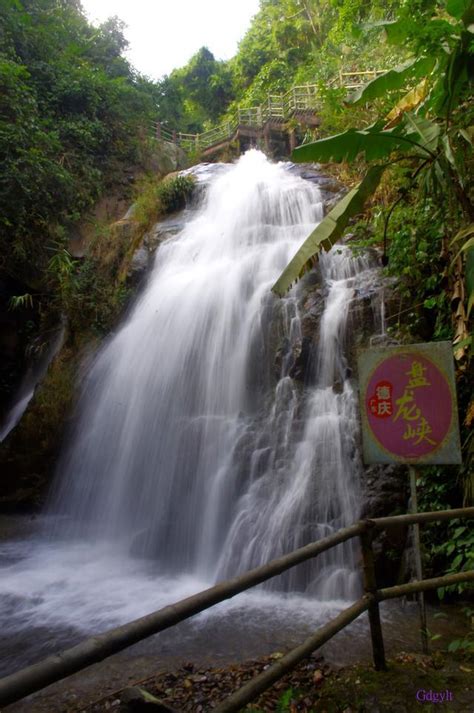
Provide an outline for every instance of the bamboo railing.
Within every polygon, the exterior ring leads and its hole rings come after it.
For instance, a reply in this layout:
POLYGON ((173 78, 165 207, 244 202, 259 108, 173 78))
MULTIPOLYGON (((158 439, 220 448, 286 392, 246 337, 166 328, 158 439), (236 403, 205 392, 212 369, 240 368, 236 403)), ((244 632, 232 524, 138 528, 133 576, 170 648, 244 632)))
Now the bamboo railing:
MULTIPOLYGON (((157 139, 175 143, 188 152, 194 152, 198 153, 213 146, 232 140, 241 126, 260 129, 270 122, 283 124, 293 118, 302 123, 309 114, 316 115, 320 105, 319 90, 319 85, 315 84, 294 85, 286 94, 269 94, 266 101, 258 106, 237 108, 232 117, 227 121, 207 131, 195 134, 178 133, 165 128, 158 122, 152 122, 152 132, 157 139)), ((339 86, 348 90, 353 90, 362 86, 368 81, 382 74, 386 70, 370 70, 366 71, 340 72, 337 80, 331 82, 330 86, 339 86)))
POLYGON ((386 667, 378 601, 464 582, 474 582, 474 570, 378 590, 376 584, 372 545, 372 540, 376 531, 403 525, 474 517, 474 507, 461 509, 385 517, 358 522, 327 537, 307 545, 277 559, 150 614, 91 638, 61 653, 49 657, 40 662, 0 679, 0 707, 7 705, 127 648, 140 641, 175 625, 223 601, 251 588, 356 536, 360 538, 363 561, 365 595, 280 660, 213 709, 217 713, 235 713, 265 690, 300 661, 318 648, 365 611, 368 611, 375 669, 380 670, 386 667))

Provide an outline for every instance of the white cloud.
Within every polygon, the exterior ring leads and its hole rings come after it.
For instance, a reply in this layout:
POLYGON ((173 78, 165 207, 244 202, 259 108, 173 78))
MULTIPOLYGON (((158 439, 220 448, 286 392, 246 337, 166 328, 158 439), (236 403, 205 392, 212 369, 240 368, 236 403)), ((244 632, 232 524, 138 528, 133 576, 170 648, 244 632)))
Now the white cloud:
POLYGON ((170 73, 172 69, 184 65, 193 54, 202 46, 207 46, 219 60, 230 58, 236 51, 238 41, 242 38, 249 26, 251 17, 258 11, 259 0, 240 0, 229 2, 229 0, 82 0, 83 7, 91 21, 95 23, 101 22, 115 14, 128 25, 125 35, 130 43, 128 58, 136 69, 154 79, 170 73))

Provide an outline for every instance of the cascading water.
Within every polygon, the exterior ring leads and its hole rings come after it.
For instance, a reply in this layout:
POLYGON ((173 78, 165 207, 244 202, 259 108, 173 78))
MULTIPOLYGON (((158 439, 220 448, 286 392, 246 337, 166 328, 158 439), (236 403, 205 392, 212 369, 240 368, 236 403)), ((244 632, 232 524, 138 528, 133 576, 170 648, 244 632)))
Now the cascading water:
MULTIPOLYGON (((294 289, 285 299, 276 299, 269 288, 323 214, 320 190, 282 165, 271 164, 260 152, 250 151, 235 165, 209 167, 205 200, 179 234, 161 245, 147 285, 121 329, 103 347, 86 377, 73 442, 60 461, 58 482, 49 509, 55 535, 34 550, 26 548, 3 580, 10 606, 15 595, 21 602, 8 626, 26 629, 34 617, 83 629, 98 627, 145 613, 216 580, 237 573, 311 541, 356 520, 359 510, 356 406, 344 353, 347 314, 354 292, 372 269, 367 258, 355 257, 344 245, 321 257, 319 270, 324 308, 304 384, 290 376, 304 335, 300 311, 301 288, 294 289), (30 597, 21 585, 29 577, 30 597), (132 610, 131 600, 139 598, 139 606, 132 610), (162 590, 157 596, 157 576, 162 590)), ((359 587, 352 546, 349 542, 306 566, 293 569, 271 586, 287 592, 308 592, 319 601, 351 598, 359 587)))
MULTIPOLYGON (((321 325, 316 382, 303 405, 285 367, 275 379, 272 349, 275 329, 283 329, 290 344, 300 337, 295 295, 278 304, 269 288, 323 212, 319 190, 253 150, 211 183, 203 208, 178 236, 161 247, 148 286, 127 322, 99 356, 88 378, 77 435, 61 469, 65 472, 58 497, 58 509, 74 515, 73 531, 83 534, 85 524, 96 537, 119 539, 129 549, 156 556, 163 571, 190 571, 212 579, 240 571, 292 549, 357 518, 352 436, 355 429, 352 391, 347 384, 339 395, 333 392, 334 381, 344 384, 343 332, 356 262, 346 251, 324 257, 322 271, 330 291, 321 325), (296 427, 302 416, 305 424, 301 438, 296 427)), ((328 585, 327 571, 323 575, 325 594, 332 597, 350 594, 349 578, 337 577, 337 590, 328 585)), ((310 584, 321 565, 301 583, 301 572, 289 576, 289 588, 310 584)), ((332 570, 352 568, 342 550, 332 562, 332 570)))

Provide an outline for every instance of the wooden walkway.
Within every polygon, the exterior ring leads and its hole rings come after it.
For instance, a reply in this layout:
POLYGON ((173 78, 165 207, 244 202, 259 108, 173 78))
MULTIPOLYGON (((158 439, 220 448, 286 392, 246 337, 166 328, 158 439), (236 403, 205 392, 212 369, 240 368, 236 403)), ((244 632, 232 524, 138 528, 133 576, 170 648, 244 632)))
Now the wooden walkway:
MULTIPOLYGON (((313 127, 319 125, 320 90, 318 84, 306 84, 292 87, 286 94, 269 94, 267 100, 262 105, 245 108, 238 108, 230 119, 205 132, 193 134, 172 131, 157 121, 152 124, 153 134, 159 140, 175 143, 188 153, 194 153, 204 157, 223 148, 233 141, 243 139, 254 140, 263 139, 268 145, 272 132, 289 134, 290 148, 293 148, 295 126, 313 127)), ((338 78, 330 83, 330 86, 344 88, 350 91, 359 88, 368 81, 382 74, 385 70, 371 70, 369 71, 340 72, 338 78)))

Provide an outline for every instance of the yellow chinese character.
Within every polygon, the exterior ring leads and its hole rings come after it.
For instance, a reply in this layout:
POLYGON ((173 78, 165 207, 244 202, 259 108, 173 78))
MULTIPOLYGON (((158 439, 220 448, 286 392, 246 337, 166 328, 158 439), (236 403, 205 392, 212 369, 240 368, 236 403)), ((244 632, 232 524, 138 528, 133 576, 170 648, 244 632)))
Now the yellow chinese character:
POLYGON ((432 431, 431 427, 425 418, 422 416, 419 422, 415 428, 410 424, 407 424, 407 428, 403 436, 404 440, 415 439, 413 445, 418 445, 425 440, 431 445, 435 446, 437 442, 427 437, 432 431))
POLYGON ((410 377, 407 387, 412 388, 430 385, 424 374, 427 368, 419 362, 413 360, 410 371, 405 373, 410 377))
POLYGON ((421 415, 421 411, 416 405, 413 398, 413 391, 408 391, 406 387, 403 395, 395 402, 399 409, 393 419, 395 422, 400 416, 407 421, 414 421, 419 419, 421 415))

